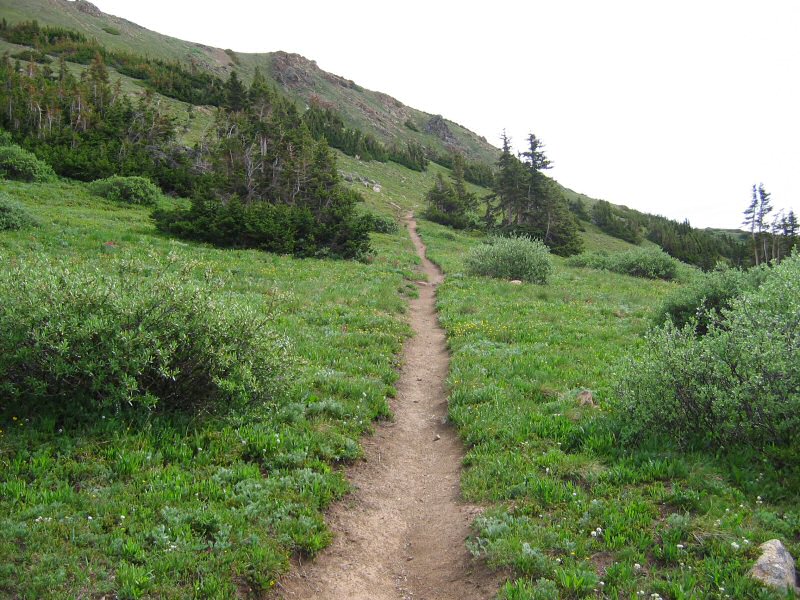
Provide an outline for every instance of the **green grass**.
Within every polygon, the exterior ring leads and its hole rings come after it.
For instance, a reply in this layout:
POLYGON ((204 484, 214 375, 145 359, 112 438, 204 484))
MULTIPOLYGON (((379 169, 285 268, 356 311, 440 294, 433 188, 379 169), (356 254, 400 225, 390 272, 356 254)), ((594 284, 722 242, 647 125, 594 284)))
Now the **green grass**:
POLYGON ((487 511, 476 520, 470 548, 494 565, 512 569, 515 579, 504 588, 500 597, 520 599, 552 597, 547 590, 557 589, 563 599, 603 595, 610 598, 633 598, 658 594, 665 598, 778 598, 751 581, 746 574, 758 554, 756 545, 770 538, 781 537, 795 557, 800 549, 800 514, 778 473, 748 457, 683 453, 666 440, 644 440, 641 448, 634 451, 618 447, 613 412, 615 361, 636 348, 660 299, 677 284, 567 267, 561 258, 548 286, 522 285, 464 275, 462 259, 467 248, 481 241, 423 221, 419 227, 431 258, 443 267, 448 277, 436 294, 441 322, 447 333, 451 354, 449 414, 467 447, 461 492, 468 501, 487 505, 487 511), (590 389, 599 407, 579 406, 577 393, 590 389))
POLYGON ((340 466, 360 457, 359 438, 371 429, 373 420, 390 417, 386 396, 394 394, 397 355, 409 331, 403 317, 417 260, 406 233, 373 236, 377 254, 369 263, 297 259, 249 251, 227 251, 174 241, 156 234, 146 209, 119 205, 92 196, 81 183, 19 184, 3 182, 1 190, 24 205, 41 225, 33 230, 0 233, 0 265, 29 254, 61 258, 75 269, 107 263, 124 256, 175 255, 179 262, 197 262, 197 278, 209 271, 224 283, 216 292, 220 301, 234 296, 256 307, 275 310, 275 327, 288 336, 298 364, 284 393, 270 405, 226 415, 105 414, 93 424, 67 424, 48 414, 25 418, 0 400, 0 596, 21 598, 111 597, 128 598, 226 598, 251 595, 270 588, 293 554, 312 555, 330 541, 322 510, 348 489, 340 466))

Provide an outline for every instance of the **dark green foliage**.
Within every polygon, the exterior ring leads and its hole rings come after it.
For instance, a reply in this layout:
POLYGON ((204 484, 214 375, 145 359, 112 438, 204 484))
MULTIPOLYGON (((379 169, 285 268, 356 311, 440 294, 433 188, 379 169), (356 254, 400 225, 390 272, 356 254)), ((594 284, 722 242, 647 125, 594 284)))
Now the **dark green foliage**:
POLYGON ((731 309, 721 309, 724 325, 710 324, 706 335, 697 337, 692 324, 678 330, 670 323, 651 333, 642 352, 623 369, 619 387, 619 413, 625 422, 624 435, 629 442, 658 431, 682 443, 729 449, 751 447, 765 450, 767 458, 778 459, 783 451, 796 462, 800 447, 796 431, 800 425, 800 255, 796 254, 767 272, 765 281, 758 289, 745 292, 730 303, 731 309))
POLYGON ((117 36, 121 35, 121 31, 118 29, 114 27, 110 26, 106 26, 102 27, 103 31, 111 35, 117 36))
POLYGON ((207 289, 189 279, 191 265, 179 273, 154 257, 147 261, 123 260, 113 266, 104 264, 102 270, 34 259, 23 260, 1 272, 0 284, 0 394, 19 411, 31 414, 51 410, 77 417, 105 410, 118 411, 130 406, 168 410, 196 408, 223 410, 269 400, 277 389, 287 363, 284 342, 272 332, 269 314, 251 309, 228 298, 223 305, 210 299, 207 289))
MULTIPOLYGON (((154 212, 154 218, 159 229, 185 238, 209 242, 222 247, 251 248, 306 257, 325 256, 356 258, 369 251, 369 227, 353 210, 362 197, 342 185, 333 154, 324 140, 315 141, 292 103, 276 94, 258 73, 244 99, 237 92, 232 95, 242 101, 240 110, 220 110, 215 128, 203 145, 204 151, 198 158, 209 165, 208 186, 194 197, 191 208, 154 212)), ((236 90, 238 85, 233 83, 230 89, 236 90)))
POLYGON ((645 278, 671 280, 677 276, 679 262, 675 259, 657 248, 641 248, 628 251, 609 254, 586 252, 570 258, 568 262, 571 266, 584 267, 607 270, 622 274, 645 278))
POLYGON ((474 247, 464 259, 464 264, 468 273, 473 275, 512 280, 518 280, 545 285, 552 269, 552 262, 549 250, 541 241, 520 236, 521 237, 499 237, 491 238, 484 244, 474 247))
POLYGON ((425 171, 429 162, 426 149, 422 145, 415 142, 410 141, 404 146, 394 146, 388 149, 389 160, 395 162, 415 171, 425 171))
POLYGON ((692 323, 698 335, 704 335, 712 324, 721 325, 723 311, 731 308, 732 302, 744 292, 755 290, 764 281, 768 274, 768 268, 761 266, 744 271, 720 265, 716 270, 703 274, 698 274, 689 284, 678 289, 665 298, 655 318, 656 323, 660 325, 669 322, 679 329, 683 329, 687 324, 692 323))
POLYGON ((340 150, 350 156, 357 156, 364 161, 375 160, 383 162, 390 160, 390 151, 371 135, 354 128, 346 127, 340 116, 330 108, 323 107, 312 99, 311 105, 303 116, 303 120, 311 133, 317 140, 325 139, 331 146, 340 150))
POLYGON ((112 201, 149 206, 154 206, 162 195, 161 190, 147 178, 135 176, 113 176, 108 178, 92 182, 89 186, 91 192, 112 201))
POLYGON ((11 58, 31 62, 35 62, 41 64, 49 64, 53 62, 51 57, 44 53, 36 50, 30 49, 32 50, 26 50, 20 51, 11 55, 11 58))
POLYGON ((410 119, 407 119, 404 123, 405 126, 409 129, 416 132, 419 132, 419 130, 415 123, 410 119))
POLYGON ((35 226, 37 222, 28 212, 26 208, 8 197, 5 193, 0 192, 0 232, 5 231, 20 230, 35 226))
MULTIPOLYGON (((493 188, 495 175, 491 166, 487 164, 478 162, 472 162, 465 159, 463 168, 464 172, 464 179, 471 183, 488 188, 493 188)), ((453 157, 460 153, 456 153, 437 154, 431 157, 432 161, 449 169, 453 169, 453 157)))
POLYGON ((452 166, 451 181, 447 183, 439 173, 433 187, 425 197, 429 205, 422 215, 429 220, 458 229, 463 229, 476 226, 477 222, 473 214, 477 207, 477 198, 474 193, 467 191, 464 175, 465 161, 461 155, 455 154, 451 162, 452 166))
POLYGON ((50 166, 39 159, 33 154, 16 145, 0 146, 0 176, 9 179, 28 182, 43 182, 50 181, 55 178, 55 174, 50 166))
POLYGON ((612 236, 634 244, 639 244, 643 239, 640 225, 631 216, 632 214, 624 213, 606 201, 600 199, 592 208, 592 221, 602 230, 606 233, 612 236))
POLYGON ((658 216, 647 215, 647 238, 662 247, 664 251, 684 262, 695 265, 704 270, 710 270, 721 260, 736 266, 746 266, 750 264, 748 250, 746 244, 729 235, 696 229, 691 226, 687 220, 681 223, 658 216))
POLYGON ((577 199, 569 202, 569 208, 572 213, 579 219, 585 221, 589 221, 591 218, 586 208, 585 204, 581 198, 577 198, 577 199))
POLYGON ((380 233, 385 233, 390 234, 395 233, 399 230, 397 222, 394 218, 387 216, 379 215, 372 213, 364 213, 360 218, 369 231, 380 233))
POLYGON ((189 156, 175 144, 175 121, 163 113, 152 94, 143 94, 136 102, 122 94, 110 82, 107 68, 101 60, 94 61, 79 80, 71 75, 65 64, 61 63, 57 78, 47 77, 43 69, 33 68, 25 73, 18 73, 7 59, 0 63, 0 101, 5 108, 0 115, 0 123, 10 132, 14 139, 49 164, 61 175, 86 181, 105 178, 114 175, 147 175, 167 190, 189 195, 198 178, 191 174, 189 156))
POLYGON ((499 160, 494 186, 498 205, 487 204, 487 226, 496 227, 506 235, 525 235, 541 239, 557 255, 568 256, 580 252, 584 246, 579 234, 578 223, 570 211, 565 199, 552 180, 545 176, 542 171, 550 167, 550 161, 545 157, 541 143, 532 133, 529 137, 529 150, 523 154, 524 162, 512 154, 509 137, 503 135, 503 151, 499 160), (495 222, 499 215, 499 224, 495 222))
POLYGON ((60 27, 42 27, 35 20, 18 24, 0 30, 0 36, 13 43, 34 47, 40 52, 59 56, 72 62, 89 64, 99 58, 125 75, 142 80, 154 90, 164 95, 194 104, 220 105, 224 98, 222 79, 198 69, 189 70, 179 63, 148 58, 118 50, 109 50, 102 46, 95 39, 90 40, 81 33, 60 27))

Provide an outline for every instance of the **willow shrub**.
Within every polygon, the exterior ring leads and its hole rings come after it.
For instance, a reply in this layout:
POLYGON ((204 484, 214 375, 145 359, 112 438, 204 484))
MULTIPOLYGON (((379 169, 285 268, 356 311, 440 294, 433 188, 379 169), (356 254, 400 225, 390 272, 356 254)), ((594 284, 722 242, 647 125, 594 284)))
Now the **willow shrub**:
POLYGON ((764 448, 784 448, 795 454, 800 452, 800 369, 800 255, 796 253, 769 271, 760 287, 743 293, 730 302, 730 309, 721 308, 722 323, 710 322, 705 336, 697 336, 694 319, 680 330, 670 322, 650 333, 642 351, 622 368, 618 388, 618 409, 624 425, 623 434, 629 441, 647 437, 649 431, 659 431, 686 445, 764 448))
POLYGON ((636 248, 628 251, 609 254, 587 252, 568 258, 568 264, 572 266, 583 267, 606 270, 627 275, 645 278, 670 280, 676 278, 678 271, 679 261, 657 248, 636 248))
POLYGON ((553 268, 551 256, 548 248, 539 240, 523 236, 518 237, 492 237, 486 243, 473 247, 464 259, 465 264, 468 274, 502 279, 517 280, 540 284, 545 284, 553 268))
POLYGON ((270 315, 230 296, 220 301, 207 284, 190 279, 190 265, 179 268, 162 260, 112 259, 118 261, 99 269, 39 259, 26 259, 2 269, 0 281, 0 396, 22 410, 36 411, 46 408, 78 414, 102 410, 118 411, 126 407, 174 409, 201 409, 215 411, 269 400, 278 390, 288 362, 287 343, 273 331, 270 315))
POLYGON ((89 184, 90 191, 94 194, 116 202, 139 205, 154 206, 162 195, 161 189, 145 177, 133 176, 114 176, 103 179, 97 180, 89 184))

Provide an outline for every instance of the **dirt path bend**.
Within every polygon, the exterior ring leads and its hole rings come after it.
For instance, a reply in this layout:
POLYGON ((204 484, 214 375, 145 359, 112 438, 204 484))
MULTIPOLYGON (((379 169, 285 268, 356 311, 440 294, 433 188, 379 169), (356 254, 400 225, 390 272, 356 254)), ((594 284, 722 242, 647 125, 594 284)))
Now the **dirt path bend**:
POLYGON ((360 600, 482 600, 495 597, 500 580, 468 554, 464 542, 469 533, 469 524, 477 511, 461 502, 459 482, 463 448, 452 426, 447 423, 447 399, 444 381, 448 372, 449 359, 443 330, 439 327, 435 307, 435 288, 443 279, 441 271, 425 257, 425 249, 416 231, 416 223, 410 214, 406 221, 429 283, 419 285, 419 297, 410 303, 410 323, 415 334, 406 344, 397 397, 392 405, 395 417, 393 421, 379 427, 375 435, 365 441, 366 460, 349 471, 354 492, 330 512, 329 521, 335 536, 334 543, 312 562, 297 566, 281 583, 281 596, 286 599, 360 600))

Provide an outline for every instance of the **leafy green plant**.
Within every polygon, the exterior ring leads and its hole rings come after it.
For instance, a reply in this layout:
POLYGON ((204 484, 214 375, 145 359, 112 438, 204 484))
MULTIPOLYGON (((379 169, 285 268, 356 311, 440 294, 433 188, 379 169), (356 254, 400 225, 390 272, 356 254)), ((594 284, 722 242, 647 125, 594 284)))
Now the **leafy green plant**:
POLYGON ((711 325, 721 321, 723 309, 729 309, 734 299, 746 291, 756 289, 765 279, 769 270, 769 266, 764 265, 744 271, 721 266, 710 273, 698 273, 689 284, 677 289, 665 298, 654 318, 655 322, 660 325, 668 321, 680 329, 692 322, 697 333, 701 335, 705 334, 711 325))
POLYGON ((92 193, 112 201, 149 206, 154 206, 162 195, 161 190, 147 178, 136 176, 114 176, 95 181, 89 184, 89 188, 92 193))
POLYGON ((52 168, 46 163, 40 160, 32 153, 16 145, 0 145, 0 176, 8 179, 29 182, 47 182, 55 179, 55 174, 52 168))
POLYGON ((516 279, 545 285, 552 270, 552 260, 548 249, 541 241, 524 237, 492 237, 485 244, 474 247, 464 259, 465 268, 469 274, 504 279, 516 279))
POLYGON ((391 217, 372 213, 364 213, 361 217, 362 222, 368 227, 370 231, 378 233, 386 233, 390 234, 397 233, 399 228, 396 220, 391 217))
POLYGON ((670 323, 650 333, 643 351, 624 365, 618 387, 618 406, 625 425, 624 432, 627 440, 633 440, 647 431, 659 431, 684 443, 764 448, 768 446, 800 450, 796 434, 800 420, 800 256, 796 253, 766 273, 762 285, 732 300, 730 309, 721 308, 724 324, 711 323, 705 336, 697 338, 693 321, 680 330, 670 323))
POLYGON ((36 221, 29 213, 25 207, 9 198, 7 194, 0 192, 0 231, 4 231, 25 229, 36 225, 36 221))
POLYGON ((646 278, 670 280, 677 276, 679 262, 659 249, 653 248, 637 248, 632 250, 610 254, 587 252, 568 258, 569 266, 585 267, 612 271, 617 273, 646 278))
POLYGON ((150 262, 123 259, 112 269, 77 268, 65 263, 36 259, 21 260, 0 274, 0 329, 5 333, 0 340, 0 391, 11 403, 38 413, 46 405, 73 413, 104 409, 119 410, 128 405, 173 409, 196 408, 225 409, 267 400, 276 392, 288 362, 286 344, 271 329, 269 313, 260 314, 234 301, 224 305, 211 300, 205 288, 188 279, 189 267, 176 271, 154 258, 150 262))

